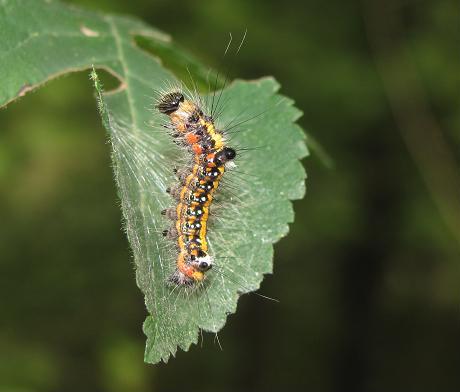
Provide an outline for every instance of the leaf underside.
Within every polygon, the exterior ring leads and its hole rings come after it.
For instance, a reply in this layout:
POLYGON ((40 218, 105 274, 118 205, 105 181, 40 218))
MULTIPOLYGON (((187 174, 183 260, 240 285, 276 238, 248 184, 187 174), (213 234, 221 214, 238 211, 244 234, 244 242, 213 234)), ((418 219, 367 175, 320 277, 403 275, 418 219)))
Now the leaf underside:
MULTIPOLYGON (((217 194, 219 203, 212 207, 215 215, 210 222, 209 234, 210 252, 215 258, 216 268, 208 272, 205 285, 194 290, 168 285, 167 280, 174 268, 174 245, 161 237, 161 231, 170 225, 160 213, 162 209, 172 206, 172 200, 164 190, 175 183, 173 168, 184 164, 181 152, 161 126, 166 120, 152 109, 154 92, 177 82, 173 73, 164 67, 159 59, 139 48, 133 36, 140 36, 174 52, 178 50, 167 35, 135 19, 90 12, 49 1, 25 0, 0 0, 0 24, 3 36, 0 44, 2 85, 0 100, 1 107, 58 75, 91 68, 104 68, 119 78, 121 84, 119 89, 103 94, 96 72, 92 72, 102 118, 111 140, 115 175, 122 207, 124 225, 135 258, 137 283, 144 294, 149 315, 143 325, 147 338, 145 361, 153 363, 165 361, 180 348, 186 350, 197 341, 199 329, 216 332, 223 327, 228 314, 235 312, 239 294, 258 289, 264 274, 272 272, 273 244, 288 232, 287 223, 292 222, 294 216, 290 200, 303 198, 305 173, 299 160, 307 154, 303 132, 294 122, 301 114, 290 100, 277 94, 279 86, 271 77, 251 82, 236 81, 224 90, 219 101, 222 112, 217 121, 218 126, 248 120, 230 131, 228 144, 245 151, 236 159, 237 169, 225 175, 217 194)), ((209 103, 213 98, 203 97, 209 103)))

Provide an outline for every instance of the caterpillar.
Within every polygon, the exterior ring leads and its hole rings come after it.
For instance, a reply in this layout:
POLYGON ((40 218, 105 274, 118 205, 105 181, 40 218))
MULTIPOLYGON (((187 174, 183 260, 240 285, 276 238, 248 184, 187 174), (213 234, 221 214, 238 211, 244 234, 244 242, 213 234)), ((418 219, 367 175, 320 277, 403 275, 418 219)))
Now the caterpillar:
POLYGON ((168 229, 163 231, 163 235, 175 241, 178 252, 176 260, 176 268, 169 280, 176 285, 185 286, 193 286, 203 281, 206 273, 213 265, 213 258, 208 252, 208 242, 207 238, 209 214, 214 195, 227 168, 231 167, 232 162, 236 155, 236 151, 232 148, 227 146, 223 131, 216 129, 212 116, 204 114, 199 105, 190 99, 186 99, 181 91, 177 90, 165 94, 160 97, 156 107, 161 113, 169 116, 169 124, 165 127, 170 128, 177 144, 184 146, 192 155, 192 165, 177 172, 179 180, 179 184, 166 190, 177 202, 176 206, 162 211, 174 224, 168 229))

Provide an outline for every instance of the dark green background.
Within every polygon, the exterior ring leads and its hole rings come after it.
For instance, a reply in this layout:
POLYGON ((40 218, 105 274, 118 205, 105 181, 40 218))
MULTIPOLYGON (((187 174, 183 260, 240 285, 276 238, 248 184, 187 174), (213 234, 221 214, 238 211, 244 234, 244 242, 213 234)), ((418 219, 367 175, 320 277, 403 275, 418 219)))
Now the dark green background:
POLYGON ((142 296, 136 286, 129 246, 120 226, 120 214, 105 135, 101 125, 87 72, 57 79, 0 112, 0 391, 234 391, 307 390, 316 391, 460 391, 460 220, 458 177, 460 133, 459 102, 459 9, 454 1, 261 1, 229 0, 223 1, 73 0, 66 2, 104 11, 134 15, 171 34, 175 40, 209 65, 225 69, 230 61, 231 75, 249 79, 273 74, 304 113, 300 123, 330 154, 335 166, 328 169, 315 153, 304 162, 308 175, 306 199, 295 203, 296 219, 289 235, 275 247, 275 275, 266 278, 260 293, 281 299, 277 304, 249 294, 240 300, 239 308, 219 335, 222 352, 212 336, 205 334, 202 347, 193 347, 189 353, 181 352, 166 365, 148 366, 142 362, 144 339, 140 326, 146 316, 142 296), (230 30, 238 38, 247 27, 249 35, 239 55, 220 63, 230 30))

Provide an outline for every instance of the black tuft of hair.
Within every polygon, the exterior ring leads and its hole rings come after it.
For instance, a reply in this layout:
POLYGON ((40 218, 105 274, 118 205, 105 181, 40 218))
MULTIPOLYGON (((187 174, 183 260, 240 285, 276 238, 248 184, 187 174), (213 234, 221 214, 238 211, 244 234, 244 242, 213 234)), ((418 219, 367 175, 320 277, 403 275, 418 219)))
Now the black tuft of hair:
POLYGON ((180 92, 171 92, 161 97, 160 101, 159 102, 156 106, 158 110, 162 113, 169 115, 176 111, 178 108, 181 102, 184 102, 184 95, 180 92))
POLYGON ((224 147, 221 151, 217 152, 215 158, 219 165, 220 164, 224 164, 228 161, 233 160, 236 156, 236 151, 233 149, 229 147, 224 147))

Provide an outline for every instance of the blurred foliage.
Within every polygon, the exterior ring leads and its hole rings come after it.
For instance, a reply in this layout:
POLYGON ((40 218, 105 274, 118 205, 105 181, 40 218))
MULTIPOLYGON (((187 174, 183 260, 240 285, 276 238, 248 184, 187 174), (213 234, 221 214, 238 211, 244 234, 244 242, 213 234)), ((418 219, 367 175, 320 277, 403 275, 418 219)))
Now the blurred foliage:
MULTIPOLYGON (((334 159, 335 169, 327 169, 314 157, 308 161, 307 197, 296 205, 296 221, 289 236, 275 248, 275 275, 265 280, 261 293, 281 299, 279 305, 246 295, 219 338, 224 350, 220 351, 213 336, 205 335, 202 346, 180 354, 166 366, 149 367, 141 362, 144 338, 139 326, 146 314, 135 282, 129 247, 120 227, 120 214, 110 166, 109 153, 86 72, 55 80, 0 112, 0 214, 1 218, 0 261, 0 391, 131 391, 197 389, 204 391, 304 389, 326 391, 382 391, 393 390, 452 391, 460 389, 459 244, 435 204, 398 123, 388 102, 382 76, 369 35, 369 15, 378 0, 282 2, 233 0, 171 3, 166 1, 77 0, 67 2, 102 10, 137 15, 147 22, 172 34, 176 41, 216 68, 228 66, 220 63, 229 30, 235 34, 248 28, 248 38, 238 56, 230 61, 231 75, 249 79, 272 73, 305 114, 300 121, 334 159)), ((460 134, 459 102, 458 7, 453 1, 392 1, 384 2, 391 12, 383 21, 391 28, 394 17, 403 20, 400 34, 423 87, 422 94, 438 124, 458 170, 460 134)), ((391 64, 396 71, 400 69, 397 55, 391 64)))

